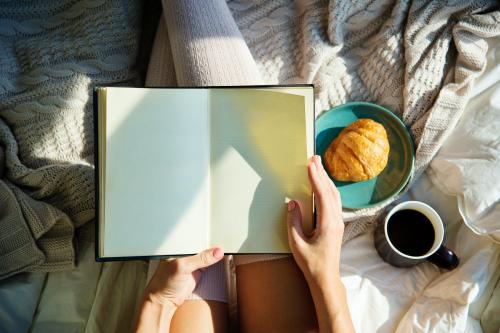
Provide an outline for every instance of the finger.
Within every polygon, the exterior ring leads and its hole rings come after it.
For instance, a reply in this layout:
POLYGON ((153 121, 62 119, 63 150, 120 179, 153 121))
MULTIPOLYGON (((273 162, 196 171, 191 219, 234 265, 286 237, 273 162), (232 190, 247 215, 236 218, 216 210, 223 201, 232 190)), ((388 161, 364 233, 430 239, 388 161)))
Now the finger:
POLYGON ((191 256, 179 259, 179 263, 182 268, 184 272, 189 273, 197 270, 203 268, 213 265, 219 261, 223 258, 224 254, 221 248, 215 247, 216 248, 209 249, 201 252, 201 253, 191 256))
POLYGON ((315 155, 314 157, 314 161, 319 178, 321 182, 321 187, 325 192, 326 193, 330 193, 330 186, 331 180, 325 170, 321 161, 321 157, 319 155, 315 155))
POLYGON ((327 230, 331 222, 331 218, 323 218, 332 215, 333 210, 337 204, 337 194, 335 193, 336 189, 333 184, 333 182, 328 175, 325 170, 319 156, 314 156, 314 162, 325 193, 322 206, 318 210, 316 222, 316 228, 315 233, 318 237, 327 230))
POLYGON ((323 192, 321 191, 320 184, 321 182, 317 173, 317 169, 313 158, 309 163, 308 168, 308 175, 314 195, 318 198, 317 202, 321 199, 321 195, 323 192))
POLYGON ((338 195, 338 191, 334 184, 334 183, 324 168, 323 164, 321 163, 321 159, 318 155, 317 157, 314 161, 319 174, 323 184, 328 190, 329 191, 333 194, 333 195, 335 199, 338 195))
POLYGON ((293 244, 301 244, 305 242, 306 238, 302 226, 302 219, 301 210, 299 205, 297 201, 293 200, 288 202, 287 211, 287 225, 288 237, 290 246, 293 244))
POLYGON ((315 165, 323 185, 324 186, 328 189, 330 189, 330 185, 331 181, 324 168, 322 163, 321 162, 321 157, 317 155, 314 158, 315 165))
POLYGON ((335 199, 338 203, 340 207, 341 206, 340 199, 341 201, 340 193, 338 189, 332 180, 330 184, 332 190, 333 196, 334 194, 334 201, 335 199))

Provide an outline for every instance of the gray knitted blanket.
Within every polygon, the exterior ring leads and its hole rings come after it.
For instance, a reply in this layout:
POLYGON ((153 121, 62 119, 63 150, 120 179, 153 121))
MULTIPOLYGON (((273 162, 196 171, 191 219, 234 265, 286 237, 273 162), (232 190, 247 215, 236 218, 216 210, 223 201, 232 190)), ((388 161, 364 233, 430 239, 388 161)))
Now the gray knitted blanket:
MULTIPOLYGON (((321 111, 346 101, 357 100, 371 101, 389 107, 411 127, 417 146, 416 175, 423 171, 461 115, 473 80, 485 66, 486 38, 500 34, 500 14, 492 1, 456 1, 447 6, 437 1, 360 1, 354 5, 349 1, 221 1, 180 0, 164 2, 164 17, 161 21, 148 75, 149 84, 203 85, 269 83, 315 83, 317 110, 321 111)), ((22 11, 18 1, 2 2, 0 11, 0 279, 22 271, 50 271, 74 267, 73 245, 74 229, 94 219, 93 129, 91 91, 95 84, 130 83, 138 76, 133 66, 138 47, 139 32, 137 26, 140 13, 139 2, 94 0, 82 1, 62 0, 50 2, 32 1, 24 4, 22 11)), ((366 230, 380 208, 345 213, 345 217, 353 221, 346 227, 346 239, 366 230)))
POLYGON ((0 279, 22 271, 53 271, 74 267, 75 257, 73 244, 75 229, 94 218, 93 120, 91 91, 94 85, 122 82, 131 85, 138 75, 133 69, 139 41, 141 10, 140 1, 114 1, 96 0, 79 2, 71 0, 35 1, 2 1, 0 8, 0 257, 0 279))

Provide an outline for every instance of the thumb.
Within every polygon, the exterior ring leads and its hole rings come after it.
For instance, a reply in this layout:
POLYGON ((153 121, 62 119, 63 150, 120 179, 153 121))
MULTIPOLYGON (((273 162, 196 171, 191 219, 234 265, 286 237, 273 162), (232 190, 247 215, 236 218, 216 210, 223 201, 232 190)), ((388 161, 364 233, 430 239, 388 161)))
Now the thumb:
POLYGON ((301 210, 299 205, 297 201, 292 200, 288 202, 287 213, 287 225, 289 244, 295 243, 295 244, 304 242, 306 238, 302 228, 302 219, 301 210))
POLYGON ((179 259, 183 261, 182 266, 186 272, 193 272, 199 269, 207 267, 212 265, 216 263, 222 259, 224 255, 224 253, 222 249, 218 247, 216 247, 203 251, 195 255, 179 259))

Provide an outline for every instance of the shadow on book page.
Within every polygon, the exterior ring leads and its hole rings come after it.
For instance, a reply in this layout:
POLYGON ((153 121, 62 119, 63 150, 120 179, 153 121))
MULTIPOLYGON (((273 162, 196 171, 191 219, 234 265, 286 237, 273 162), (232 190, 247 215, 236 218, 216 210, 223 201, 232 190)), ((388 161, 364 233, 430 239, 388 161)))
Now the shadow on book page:
POLYGON ((228 252, 256 253, 289 252, 286 228, 286 201, 291 198, 299 200, 304 212, 312 212, 311 203, 311 191, 307 175, 308 158, 307 154, 306 119, 303 96, 260 90, 251 90, 221 89, 212 91, 210 96, 211 150, 211 228, 210 239, 212 244, 226 244, 228 252))

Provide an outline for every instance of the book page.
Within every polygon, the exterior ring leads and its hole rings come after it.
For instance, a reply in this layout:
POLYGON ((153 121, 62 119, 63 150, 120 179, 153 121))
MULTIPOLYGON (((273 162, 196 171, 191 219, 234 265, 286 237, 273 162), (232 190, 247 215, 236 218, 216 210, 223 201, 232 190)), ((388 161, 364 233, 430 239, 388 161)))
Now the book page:
POLYGON ((289 253, 286 226, 286 204, 289 199, 295 199, 300 202, 306 225, 312 225, 312 194, 307 175, 308 153, 308 144, 313 138, 307 137, 305 104, 303 96, 278 92, 280 88, 276 88, 276 92, 259 89, 214 89, 210 91, 211 161, 211 200, 210 241, 212 245, 221 245, 226 252, 253 253, 289 253))
POLYGON ((106 257, 143 256, 196 253, 208 246, 208 208, 209 144, 207 110, 207 89, 155 89, 107 88, 105 165, 104 196, 103 240, 102 255, 106 257))
POLYGON ((299 87, 301 86, 291 86, 289 87, 283 87, 259 88, 261 90, 277 92, 298 95, 304 97, 305 109, 306 124, 307 150, 307 154, 308 158, 312 157, 315 152, 315 130, 314 126, 315 118, 314 102, 315 104, 313 87, 311 86, 299 87))

